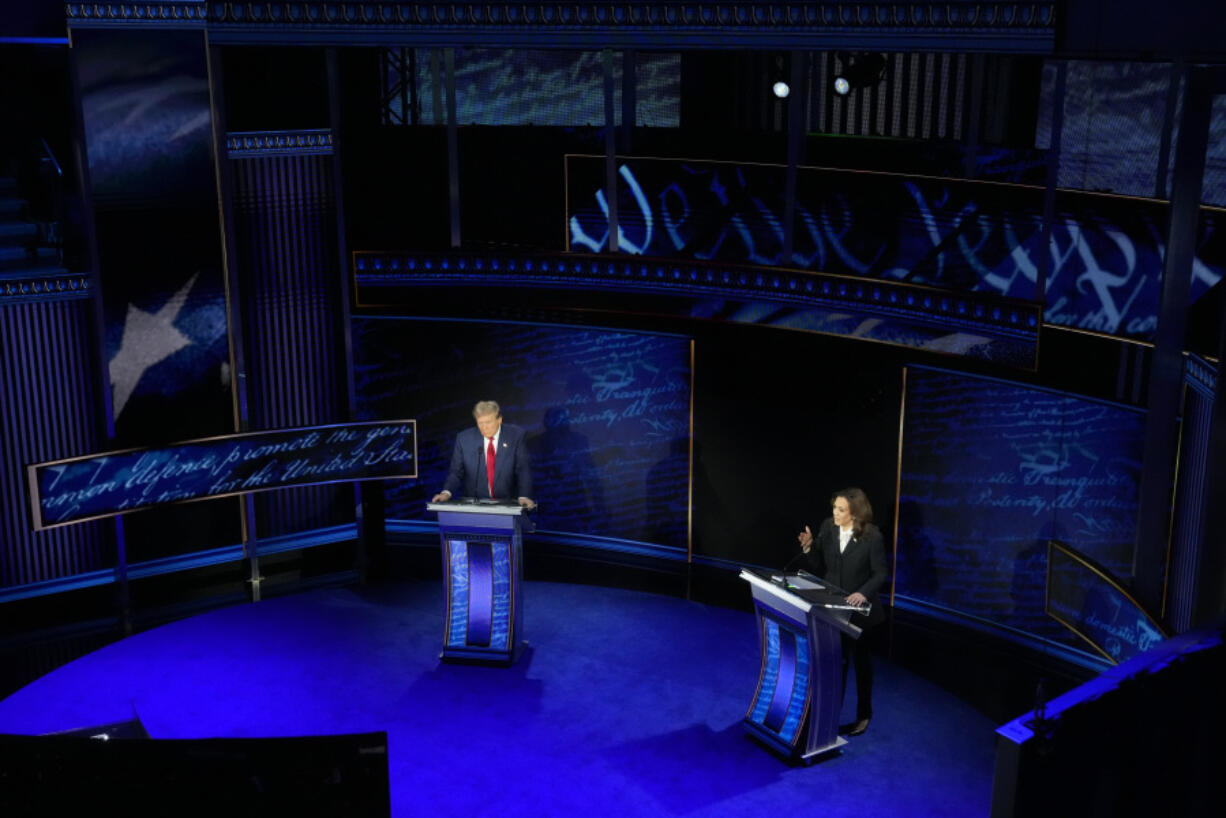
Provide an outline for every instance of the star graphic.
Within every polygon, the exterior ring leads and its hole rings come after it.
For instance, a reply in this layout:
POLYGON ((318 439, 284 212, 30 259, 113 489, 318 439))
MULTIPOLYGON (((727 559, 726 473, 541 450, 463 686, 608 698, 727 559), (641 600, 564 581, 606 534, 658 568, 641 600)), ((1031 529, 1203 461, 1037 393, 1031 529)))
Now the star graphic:
POLYGON ((146 312, 129 302, 119 351, 110 359, 109 372, 113 390, 113 416, 117 419, 131 396, 143 374, 151 367, 193 342, 173 326, 199 274, 194 274, 156 313, 146 312))

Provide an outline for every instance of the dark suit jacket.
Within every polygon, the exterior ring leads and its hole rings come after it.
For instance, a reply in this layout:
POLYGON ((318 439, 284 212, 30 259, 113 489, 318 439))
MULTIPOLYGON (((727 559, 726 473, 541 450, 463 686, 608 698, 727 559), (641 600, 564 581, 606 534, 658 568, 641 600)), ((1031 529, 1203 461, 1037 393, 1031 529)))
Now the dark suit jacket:
MULTIPOLYGON (((494 499, 514 500, 520 497, 534 497, 529 456, 523 428, 511 424, 502 423, 494 472, 494 499)), ((448 475, 444 487, 455 498, 462 497, 490 498, 486 468, 485 439, 477 428, 471 426, 457 435, 448 475)))
POLYGON ((828 517, 820 526, 807 555, 808 562, 817 576, 851 594, 859 591, 873 604, 869 615, 853 614, 850 622, 860 627, 878 624, 885 619, 885 613, 878 594, 888 575, 883 538, 879 529, 870 522, 858 537, 853 535, 844 552, 839 551, 839 532, 832 519, 828 517))

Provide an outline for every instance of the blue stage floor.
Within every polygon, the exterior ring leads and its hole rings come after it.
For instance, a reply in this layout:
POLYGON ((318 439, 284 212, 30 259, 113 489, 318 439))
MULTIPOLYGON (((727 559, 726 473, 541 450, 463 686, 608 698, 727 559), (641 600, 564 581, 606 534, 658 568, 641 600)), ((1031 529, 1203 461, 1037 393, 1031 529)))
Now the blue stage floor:
MULTIPOLYGON (((0 701, 0 733, 36 734, 128 720, 137 714, 152 738, 253 737, 387 731, 392 810, 395 816, 805 816, 987 816, 991 794, 995 724, 943 690, 883 660, 878 661, 874 720, 868 733, 852 740, 839 756, 810 767, 789 767, 745 735, 740 722, 756 685, 759 650, 752 614, 641 592, 530 581, 524 588, 526 653, 512 669, 440 664, 444 603, 440 584, 420 582, 374 589, 325 589, 221 609, 141 633, 76 660, 0 701)), ((849 692, 843 720, 852 720, 855 692, 849 692)))

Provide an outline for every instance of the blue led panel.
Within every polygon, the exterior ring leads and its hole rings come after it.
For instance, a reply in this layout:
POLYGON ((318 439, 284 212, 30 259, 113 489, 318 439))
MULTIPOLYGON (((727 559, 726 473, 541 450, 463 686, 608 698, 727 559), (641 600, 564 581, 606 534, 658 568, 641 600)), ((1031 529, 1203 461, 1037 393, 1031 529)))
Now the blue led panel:
MULTIPOLYGON (((785 169, 782 165, 661 159, 627 158, 620 160, 616 193, 619 253, 801 269, 1036 301, 1047 263, 1044 320, 1051 324, 1133 338, 1151 339, 1156 328, 1168 215, 1166 202, 1066 191, 1057 197, 1050 247, 1043 245, 1042 188, 1030 186, 802 167, 798 175, 791 255, 785 255, 785 169)), ((603 156, 567 156, 567 249, 588 254, 607 251, 612 200, 606 186, 603 156)), ((1189 298, 1194 301, 1221 279, 1226 267, 1226 212, 1207 208, 1202 210, 1189 298)))
MULTIPOLYGON (((605 124, 603 55, 601 51, 488 48, 462 48, 455 51, 456 120, 460 125, 598 127, 605 124)), ((635 57, 636 125, 678 128, 680 107, 680 53, 636 52, 635 57)), ((442 56, 427 49, 415 49, 412 71, 403 73, 400 65, 389 64, 385 80, 385 93, 411 82, 421 124, 440 125, 446 122, 442 56)), ((613 60, 614 102, 614 125, 621 125, 624 59, 619 51, 613 60)), ((411 121, 402 111, 402 100, 388 93, 394 120, 411 121)))
POLYGON ((673 336, 525 325, 471 323, 381 318, 355 318, 353 324, 358 413, 369 418, 412 408, 420 428, 420 481, 388 490, 388 519, 433 519, 424 503, 443 486, 457 432, 473 424, 471 408, 478 400, 499 401, 505 421, 526 428, 538 504, 537 528, 686 548, 688 524, 690 414, 690 340, 673 336))
POLYGON ((1122 662, 1151 649, 1167 637, 1162 629, 1116 578, 1084 556, 1057 542, 1050 542, 1048 552, 1047 597, 1046 606, 1047 613, 1086 641, 1105 657, 1116 663, 1122 662))
POLYGON ((1143 413, 1124 407, 1007 382, 916 367, 907 369, 897 524, 895 589, 898 595, 1038 636, 1068 640, 1070 636, 1044 613, 1048 541, 1055 539, 1069 544, 1117 576, 1130 577, 1135 531, 1143 433, 1143 413))

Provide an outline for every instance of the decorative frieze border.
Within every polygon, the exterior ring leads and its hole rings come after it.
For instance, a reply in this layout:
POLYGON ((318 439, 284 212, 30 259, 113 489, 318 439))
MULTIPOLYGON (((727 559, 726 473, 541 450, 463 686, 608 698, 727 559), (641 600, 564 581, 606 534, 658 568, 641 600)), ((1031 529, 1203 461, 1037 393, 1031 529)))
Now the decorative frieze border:
POLYGON ((986 293, 948 291, 885 280, 851 278, 804 271, 623 256, 602 256, 559 253, 512 253, 456 250, 433 252, 354 252, 353 263, 358 303, 380 304, 379 289, 431 286, 494 286, 632 292, 706 299, 728 299, 772 302, 801 309, 834 307, 919 321, 948 330, 984 332, 997 336, 1035 341, 1041 320, 1039 304, 986 293))
POLYGON ((281 155, 327 155, 333 153, 333 143, 331 131, 327 129, 308 130, 235 132, 228 133, 226 137, 227 155, 232 159, 261 157, 281 155))
POLYGON ((0 305, 39 301, 54 301, 89 298, 92 277, 86 273, 74 273, 62 270, 45 272, 16 272, 0 274, 0 305))
POLYGON ((1186 385, 1194 389, 1211 402, 1214 398, 1218 371, 1216 366, 1196 355, 1189 353, 1185 357, 1185 365, 1184 380, 1186 385))
POLYGON ((67 3, 65 9, 69 27, 86 27, 104 25, 126 26, 193 27, 203 27, 208 19, 208 3, 203 0, 180 0, 176 2, 146 2, 140 0, 120 3, 67 3))
POLYGON ((225 0, 162 2, 131 0, 121 3, 67 3, 66 10, 69 27, 124 26, 204 26, 221 41, 361 42, 388 44, 413 41, 462 43, 492 41, 510 44, 558 44, 558 35, 565 34, 567 46, 729 45, 749 39, 757 47, 779 46, 821 48, 837 43, 846 48, 915 46, 950 51, 976 50, 1046 52, 1054 47, 1057 11, 1056 2, 1010 2, 1006 0, 947 0, 943 2, 887 2, 880 0, 845 2, 725 0, 713 2, 677 2, 673 0, 622 0, 618 2, 364 2, 337 0, 281 0, 277 2, 236 2, 225 0))

